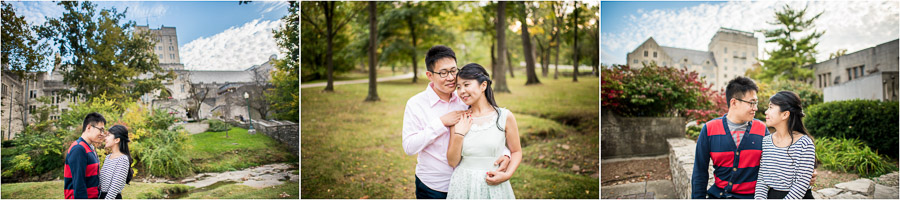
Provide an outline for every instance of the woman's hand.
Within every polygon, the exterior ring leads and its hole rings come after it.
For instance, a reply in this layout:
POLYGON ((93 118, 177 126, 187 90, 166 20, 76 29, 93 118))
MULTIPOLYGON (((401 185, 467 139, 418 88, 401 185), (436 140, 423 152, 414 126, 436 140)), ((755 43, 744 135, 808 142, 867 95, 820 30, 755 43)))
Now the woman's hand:
POLYGON ((510 179, 511 177, 513 175, 507 172, 503 172, 489 171, 485 179, 487 184, 490 185, 497 185, 506 181, 510 179))
POLYGON ((458 123, 454 126, 455 130, 455 134, 463 135, 463 136, 467 134, 472 124, 472 118, 470 118, 471 113, 467 111, 462 115, 462 116, 458 123))

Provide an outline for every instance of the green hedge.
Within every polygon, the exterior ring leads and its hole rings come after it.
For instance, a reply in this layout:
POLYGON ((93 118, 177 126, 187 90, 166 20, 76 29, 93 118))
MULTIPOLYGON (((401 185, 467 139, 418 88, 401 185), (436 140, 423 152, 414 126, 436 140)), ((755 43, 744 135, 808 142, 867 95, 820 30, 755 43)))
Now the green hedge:
POLYGON ((888 158, 873 151, 859 140, 851 138, 838 138, 822 137, 815 140, 816 152, 816 156, 819 162, 826 168, 832 170, 836 170, 844 172, 854 172, 863 177, 876 177, 897 170, 896 164, 888 162, 888 158))
POLYGON ((232 128, 231 125, 224 122, 220 120, 212 119, 208 121, 209 125, 209 127, 207 131, 212 132, 220 132, 229 130, 232 128))
POLYGON ((837 101, 824 103, 811 106, 805 110, 807 117, 804 118, 805 125, 812 135, 820 137, 853 138, 858 139, 880 153, 896 158, 898 149, 898 117, 900 113, 898 101, 890 101, 884 102, 876 100, 850 100, 848 101, 837 101))

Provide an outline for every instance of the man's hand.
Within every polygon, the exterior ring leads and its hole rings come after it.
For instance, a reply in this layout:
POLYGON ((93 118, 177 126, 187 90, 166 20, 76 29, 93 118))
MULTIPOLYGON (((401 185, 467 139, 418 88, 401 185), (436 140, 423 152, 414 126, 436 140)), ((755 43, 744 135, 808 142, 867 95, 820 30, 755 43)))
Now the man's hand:
POLYGON ((494 164, 495 165, 499 165, 499 168, 494 172, 506 172, 507 170, 510 158, 508 156, 504 155, 503 155, 497 159, 494 164))
POLYGON ((510 179, 511 178, 511 174, 505 172, 501 172, 489 171, 488 173, 487 171, 486 181, 488 185, 497 185, 506 181, 510 179))
POLYGON ((454 125, 458 123, 464 111, 453 111, 444 115, 440 118, 443 123, 444 126, 449 127, 454 125))

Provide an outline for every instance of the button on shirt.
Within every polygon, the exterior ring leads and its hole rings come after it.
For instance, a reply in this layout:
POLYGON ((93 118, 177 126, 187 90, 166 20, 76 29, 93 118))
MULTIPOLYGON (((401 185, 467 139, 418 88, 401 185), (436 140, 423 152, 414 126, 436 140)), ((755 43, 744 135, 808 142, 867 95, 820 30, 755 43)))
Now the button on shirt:
MULTIPOLYGON (((430 82, 425 90, 417 94, 408 100, 404 113, 402 135, 402 143, 404 151, 409 155, 417 154, 416 176, 427 186, 434 190, 445 192, 449 189, 450 178, 454 169, 448 163, 446 156, 449 144, 449 128, 443 125, 440 117, 452 111, 466 110, 468 106, 458 97, 456 92, 452 92, 449 101, 441 100, 433 88, 434 84, 430 82)), ((505 155, 509 155, 509 148, 504 148, 505 155)))

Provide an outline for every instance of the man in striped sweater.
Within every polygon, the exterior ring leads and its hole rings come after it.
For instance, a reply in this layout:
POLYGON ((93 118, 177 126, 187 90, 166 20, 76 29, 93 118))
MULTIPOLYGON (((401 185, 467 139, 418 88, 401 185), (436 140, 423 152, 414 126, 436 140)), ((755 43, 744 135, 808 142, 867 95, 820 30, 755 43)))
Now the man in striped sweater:
POLYGON ((696 144, 695 157, 691 183, 693 199, 717 198, 729 198, 752 199, 754 195, 762 152, 762 138, 770 134, 764 122, 753 118, 757 109, 758 100, 757 95, 758 87, 751 79, 744 77, 737 77, 729 81, 726 87, 726 100, 728 107, 727 115, 712 120, 704 124, 696 144), (708 168, 711 159, 714 169, 714 184, 707 189, 709 178, 708 168))
POLYGON ((99 186, 100 182, 99 175, 99 160, 94 147, 91 143, 100 142, 104 138, 106 119, 97 112, 87 114, 83 122, 83 132, 80 138, 71 144, 65 158, 64 179, 64 193, 66 199, 94 199, 99 197, 100 190, 99 186))

